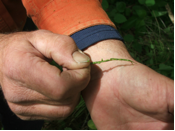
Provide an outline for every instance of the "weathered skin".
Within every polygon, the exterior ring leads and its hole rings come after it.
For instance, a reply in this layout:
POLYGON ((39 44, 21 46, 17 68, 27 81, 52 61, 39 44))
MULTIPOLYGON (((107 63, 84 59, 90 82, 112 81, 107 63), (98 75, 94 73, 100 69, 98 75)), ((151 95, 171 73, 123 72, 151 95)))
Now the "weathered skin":
POLYGON ((92 65, 91 72, 91 78, 90 82, 88 86, 83 92, 83 96, 93 121, 98 129, 138 129, 174 129, 174 81, 164 76, 159 74, 146 66, 137 62, 130 56, 122 42, 117 40, 106 40, 93 45, 84 51, 91 57, 92 61, 98 61, 102 59, 118 58, 122 58, 131 60, 135 62, 133 65, 129 62, 125 61, 111 61, 95 65, 92 65))

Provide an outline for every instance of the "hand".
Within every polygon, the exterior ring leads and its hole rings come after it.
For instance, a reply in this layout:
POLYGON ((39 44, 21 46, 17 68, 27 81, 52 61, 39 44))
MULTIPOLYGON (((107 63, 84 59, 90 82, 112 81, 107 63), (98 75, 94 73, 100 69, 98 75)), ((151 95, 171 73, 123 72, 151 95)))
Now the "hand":
POLYGON ((83 92, 83 96, 88 109, 90 113, 91 117, 95 124, 98 129, 138 129, 173 129, 174 109, 174 84, 172 80, 164 76, 157 73, 144 65, 137 62, 132 59, 122 42, 115 40, 106 40, 93 45, 84 51, 91 56, 92 61, 98 61, 102 59, 117 58, 122 58, 129 59, 135 62, 133 65, 129 62, 123 61, 112 61, 104 63, 97 65, 92 65, 91 70, 91 79, 89 84, 83 92))
POLYGON ((40 31, 28 32, 24 32, 5 35, 0 35, 0 84, 6 100, 11 110, 20 118, 24 120, 35 120, 44 119, 49 120, 66 118, 73 110, 79 101, 80 93, 87 85, 90 79, 90 58, 84 54, 80 52, 74 42, 70 37, 56 34, 50 32, 45 30, 38 30, 40 31), (52 59, 56 62, 63 67, 63 73, 56 67, 49 64, 52 59))

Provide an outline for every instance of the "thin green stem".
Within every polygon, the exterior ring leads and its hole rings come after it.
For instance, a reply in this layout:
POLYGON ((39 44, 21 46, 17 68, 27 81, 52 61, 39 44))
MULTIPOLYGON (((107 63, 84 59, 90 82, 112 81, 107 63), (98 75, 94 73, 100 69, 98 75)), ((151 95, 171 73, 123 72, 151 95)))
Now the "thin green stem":
POLYGON ((126 59, 116 58, 109 58, 111 59, 107 59, 105 60, 101 59, 101 61, 90 62, 92 63, 90 64, 99 64, 105 62, 116 60, 123 61, 128 61, 132 63, 133 65, 134 62, 130 60, 126 59))

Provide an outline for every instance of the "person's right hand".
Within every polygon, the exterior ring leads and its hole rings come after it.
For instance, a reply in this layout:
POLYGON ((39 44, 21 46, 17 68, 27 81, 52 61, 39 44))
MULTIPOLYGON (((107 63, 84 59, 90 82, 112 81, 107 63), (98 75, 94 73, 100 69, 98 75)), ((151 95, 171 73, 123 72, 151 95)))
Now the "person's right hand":
POLYGON ((42 119, 46 120, 61 119, 66 118, 73 110, 79 101, 80 93, 87 85, 90 79, 90 58, 78 50, 77 46, 71 38, 67 36, 55 34, 45 30, 38 30, 40 31, 29 32, 25 32, 9 34, 4 35, 0 33, 0 85, 2 86, 2 90, 6 100, 11 110, 20 118, 24 120, 37 120, 42 119), (62 72, 56 67, 49 64, 49 61, 52 59, 64 68, 62 72))

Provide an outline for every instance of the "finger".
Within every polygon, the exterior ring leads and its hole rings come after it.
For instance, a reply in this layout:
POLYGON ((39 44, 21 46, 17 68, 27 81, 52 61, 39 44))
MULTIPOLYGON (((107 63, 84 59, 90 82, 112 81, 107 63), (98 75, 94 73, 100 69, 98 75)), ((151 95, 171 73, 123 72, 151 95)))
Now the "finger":
POLYGON ((77 104, 76 102, 76 104, 68 105, 63 105, 59 106, 55 105, 37 104, 19 104, 8 102, 8 104, 10 108, 16 115, 21 116, 28 118, 28 120, 34 120, 42 118, 42 119, 55 120, 64 119, 70 115, 73 111, 73 110, 77 104))
POLYGON ((23 44, 18 46, 19 47, 18 51, 14 50, 13 55, 13 57, 7 55, 6 59, 5 59, 3 71, 4 77, 6 77, 11 80, 20 84, 21 84, 21 86, 29 88, 38 92, 46 96, 47 97, 57 100, 63 99, 67 99, 67 97, 71 97, 75 93, 79 92, 85 88, 88 83, 90 79, 90 70, 89 68, 85 68, 74 70, 66 70, 62 72, 56 67, 51 65, 46 61, 45 62, 44 58, 40 52, 36 50, 33 46, 31 46, 29 42, 23 42, 23 44), (25 44, 25 48, 22 48, 24 44, 25 44))
MULTIPOLYGON (((5 90, 11 91, 13 90, 8 88, 13 87, 14 87, 14 90, 23 90, 19 88, 21 87, 25 89, 25 90, 28 88, 38 92, 52 99, 57 100, 62 100, 72 96, 76 93, 78 92, 78 93, 85 88, 88 83, 90 79, 90 72, 89 68, 87 68, 76 70, 67 70, 62 72, 56 67, 49 64, 49 63, 38 57, 32 57, 23 55, 22 59, 23 58, 24 58, 20 64, 20 68, 19 69, 15 62, 11 67, 10 71, 7 71, 7 77, 4 77, 2 84, 2 86, 5 93, 5 90), (28 59, 32 59, 31 60, 29 64, 28 59)), ((11 93, 9 92, 5 94, 7 94, 11 95, 11 93)))
POLYGON ((44 30, 41 30, 37 31, 30 33, 28 39, 34 47, 38 50, 45 56, 52 59, 57 63, 60 65, 69 69, 77 69, 87 67, 90 65, 90 58, 77 48, 76 44, 75 43, 72 38, 64 35, 60 35, 44 30))
POLYGON ((30 104, 35 103, 51 105, 57 105, 57 106, 73 104, 77 103, 78 98, 80 97, 80 93, 77 93, 73 95, 73 96, 63 100, 61 99, 60 101, 51 99, 41 94, 36 91, 30 89, 17 84, 14 84, 14 82, 8 81, 9 82, 4 82, 6 83, 1 86, 5 87, 4 86, 7 88, 3 88, 3 92, 5 99, 9 102, 19 104, 26 104, 26 103, 30 104))
POLYGON ((26 70, 24 78, 25 83, 30 83, 26 86, 29 88, 35 90, 40 93, 50 98, 55 100, 59 100, 66 99, 74 95, 75 93, 80 92, 86 87, 90 79, 90 70, 91 69, 87 68, 76 70, 67 70, 62 72, 57 68, 44 61, 37 61, 39 62, 31 66, 33 67, 33 68, 29 70, 26 70), (31 74, 31 76, 26 75, 28 74, 31 74))

